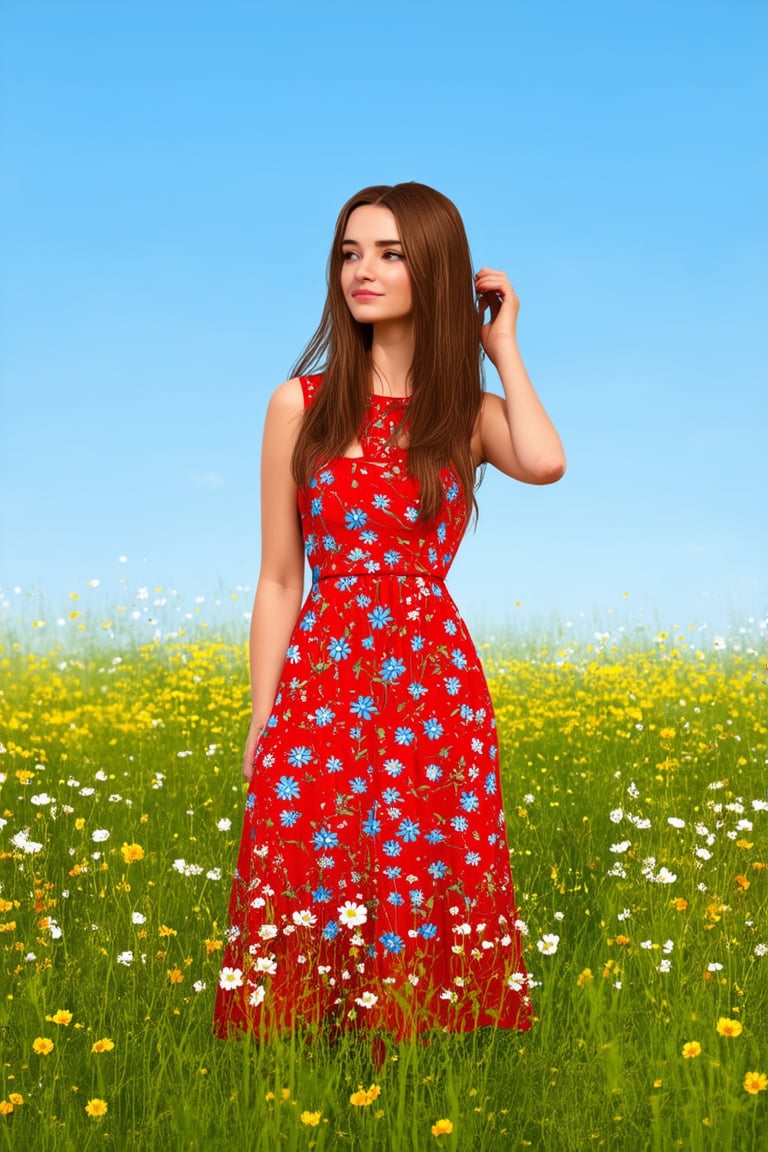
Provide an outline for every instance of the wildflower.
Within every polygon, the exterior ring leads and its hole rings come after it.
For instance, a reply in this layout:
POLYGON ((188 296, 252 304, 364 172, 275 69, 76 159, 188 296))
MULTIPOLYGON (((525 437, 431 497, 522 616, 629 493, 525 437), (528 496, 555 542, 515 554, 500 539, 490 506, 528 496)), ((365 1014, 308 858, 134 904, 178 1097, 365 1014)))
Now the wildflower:
POLYGON ((699 1042, 695 1041, 685 1043, 682 1050, 683 1057, 687 1059, 697 1057, 701 1052, 701 1046, 699 1042))
POLYGON ((444 1134, 450 1134, 453 1130, 452 1122, 448 1119, 441 1119, 431 1126, 432 1134, 437 1137, 444 1134))
POLYGON ((360 997, 355 997, 355 1002, 366 1009, 370 1009, 377 1002, 378 998, 375 994, 369 991, 365 991, 360 997))
POLYGON ((172 985, 173 984, 178 984, 184 981, 183 974, 176 964, 173 969, 167 971, 167 975, 172 985))
POLYGON ((13 1112, 13 1104, 8 1101, 4 1099, 0 1102, 0 1115, 7 1115, 13 1112))
POLYGON ((23 1096, 19 1093, 9 1093, 8 1099, 10 1104, 16 1106, 23 1105, 24 1101, 23 1096))
POLYGON ((318 1126, 322 1115, 321 1111, 313 1112, 305 1110, 300 1115, 301 1122, 306 1125, 315 1127, 318 1126))
POLYGON ((49 1015, 45 1017, 47 1021, 52 1022, 58 1025, 68 1025, 72 1019, 72 1012, 60 1008, 53 1016, 49 1015))
POLYGON ((577 978, 577 985, 580 987, 584 987, 593 982, 593 975, 591 969, 588 967, 583 969, 577 978))
POLYGON ((553 955, 557 950, 559 940, 559 936, 554 934, 545 934, 541 940, 537 941, 537 946, 540 952, 544 955, 553 955))
POLYGON ((359 1083, 357 1091, 350 1096, 350 1103, 357 1107, 370 1105, 380 1094, 380 1085, 372 1084, 366 1091, 359 1083))
POLYGON ((128 864, 135 862, 140 861, 144 858, 144 850, 138 843, 122 843, 121 852, 125 863, 128 864))
POLYGON ((219 984, 223 990, 228 990, 240 987, 243 983, 242 978, 242 970, 239 968, 233 968, 225 966, 220 973, 219 984))
POLYGON ((54 1046, 54 1042, 50 1039, 46 1037, 38 1037, 33 1042, 33 1051, 37 1054, 46 1055, 50 1053, 54 1046))
POLYGON ((108 1038, 103 1038, 103 1039, 95 1041, 91 1049, 92 1053, 98 1053, 114 1050, 114 1044, 112 1040, 108 1038))
POLYGON ((629 937, 621 934, 618 934, 615 939, 616 944, 623 946, 629 944, 629 937))
POLYGON ((716 1027, 718 1034, 723 1036, 738 1037, 742 1032, 742 1025, 740 1021, 731 1019, 724 1017, 719 1017, 716 1027))
POLYGON ((90 1099, 85 1107, 87 1114, 93 1117, 99 1117, 105 1115, 107 1111, 107 1103, 103 1100, 98 1098, 90 1099))
POLYGON ((110 834, 108 830, 104 829, 96 829, 92 834, 92 840, 96 842, 101 842, 105 841, 109 838, 110 834))
POLYGON ((760 1073, 756 1071, 746 1071, 744 1081, 744 1090, 751 1094, 756 1094, 761 1091, 765 1091, 768 1086, 768 1076, 764 1073, 760 1073))
POLYGON ((750 886, 750 882, 745 876, 741 875, 737 875, 735 878, 735 883, 742 891, 746 891, 750 886))
POLYGON ((122 951, 116 958, 117 962, 127 967, 133 962, 133 951, 122 951))

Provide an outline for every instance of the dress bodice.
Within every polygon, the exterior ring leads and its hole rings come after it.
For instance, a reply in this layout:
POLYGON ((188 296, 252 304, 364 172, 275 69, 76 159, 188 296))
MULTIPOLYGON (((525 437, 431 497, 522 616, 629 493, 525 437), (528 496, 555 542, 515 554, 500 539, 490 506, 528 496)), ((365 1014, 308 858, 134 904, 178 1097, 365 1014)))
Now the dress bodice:
MULTIPOLYGON (((341 456, 322 467, 311 478, 307 489, 299 489, 298 501, 307 558, 312 569, 313 583, 324 577, 365 574, 415 574, 443 579, 451 566, 466 528, 466 506, 461 483, 453 466, 442 467, 440 475, 444 498, 438 513, 427 523, 416 524, 419 507, 419 481, 407 472, 407 450, 397 444, 386 446, 410 399, 372 394, 359 435, 362 456, 341 456)), ((323 376, 301 377, 305 406, 309 406, 323 376)))

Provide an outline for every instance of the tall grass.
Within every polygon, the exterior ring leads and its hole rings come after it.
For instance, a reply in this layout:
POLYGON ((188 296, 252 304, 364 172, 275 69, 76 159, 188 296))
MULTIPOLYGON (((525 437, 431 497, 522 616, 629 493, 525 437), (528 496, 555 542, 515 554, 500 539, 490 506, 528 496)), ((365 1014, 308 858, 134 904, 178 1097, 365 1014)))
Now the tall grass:
POLYGON ((0 947, 2 951, 0 1148, 47 1150, 126 1149, 514 1149, 759 1149, 768 1147, 768 1093, 751 1073, 768 1073, 768 769, 768 680, 764 629, 704 642, 700 632, 603 634, 588 644, 559 629, 551 637, 500 635, 479 645, 496 711, 509 848, 537 1019, 529 1032, 434 1033, 422 1042, 388 1046, 385 1064, 377 1069, 366 1032, 331 1038, 306 1028, 283 1038, 217 1040, 211 1034, 212 1011, 243 809, 242 753, 250 712, 246 647, 243 638, 176 631, 151 637, 83 615, 54 643, 28 619, 8 620, 0 660, 0 947), (375 1084, 368 1104, 352 1104, 349 1097, 375 1084), (449 1120, 453 1131, 432 1135, 436 1121, 449 1120), (107 1105, 101 1116, 85 1110, 94 1099, 107 1105), (696 1041, 701 1052, 684 1057, 683 1046, 696 1041), (46 1038, 54 1043, 48 1054, 33 1049, 46 1038))

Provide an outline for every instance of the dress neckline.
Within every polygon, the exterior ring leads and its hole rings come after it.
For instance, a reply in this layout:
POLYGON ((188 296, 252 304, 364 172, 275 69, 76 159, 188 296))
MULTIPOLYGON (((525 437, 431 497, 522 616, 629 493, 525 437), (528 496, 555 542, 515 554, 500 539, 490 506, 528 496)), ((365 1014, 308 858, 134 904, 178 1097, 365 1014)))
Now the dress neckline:
POLYGON ((388 396, 384 394, 380 394, 375 392, 371 392, 370 395, 372 399, 389 403, 394 403, 398 402, 402 403, 406 403, 411 399, 411 395, 405 396, 388 396))

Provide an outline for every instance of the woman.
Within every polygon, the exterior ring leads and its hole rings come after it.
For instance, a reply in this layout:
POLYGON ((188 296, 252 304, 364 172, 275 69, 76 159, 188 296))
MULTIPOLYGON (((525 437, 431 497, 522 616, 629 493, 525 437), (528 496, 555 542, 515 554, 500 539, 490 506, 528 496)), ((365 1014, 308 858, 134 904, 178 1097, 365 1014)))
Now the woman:
POLYGON ((296 1024, 379 1027, 400 1039, 436 1026, 451 1032, 486 1025, 527 1030, 531 1014, 505 834, 494 713, 478 653, 444 581, 466 528, 477 468, 489 462, 509 477, 532 484, 552 483, 566 470, 562 445, 527 376, 516 343, 517 299, 505 273, 482 267, 474 277, 462 218, 451 201, 424 184, 367 187, 349 200, 339 215, 329 262, 328 295, 320 325, 288 380, 275 389, 267 406, 262 449, 262 557, 249 640, 253 718, 245 748, 244 774, 249 783, 214 1018, 217 1036, 239 1027, 270 1033, 296 1024), (482 348, 499 372, 506 398, 483 392, 482 348), (302 606, 305 556, 312 569, 312 588, 302 606), (322 374, 305 374, 324 360, 322 374))

